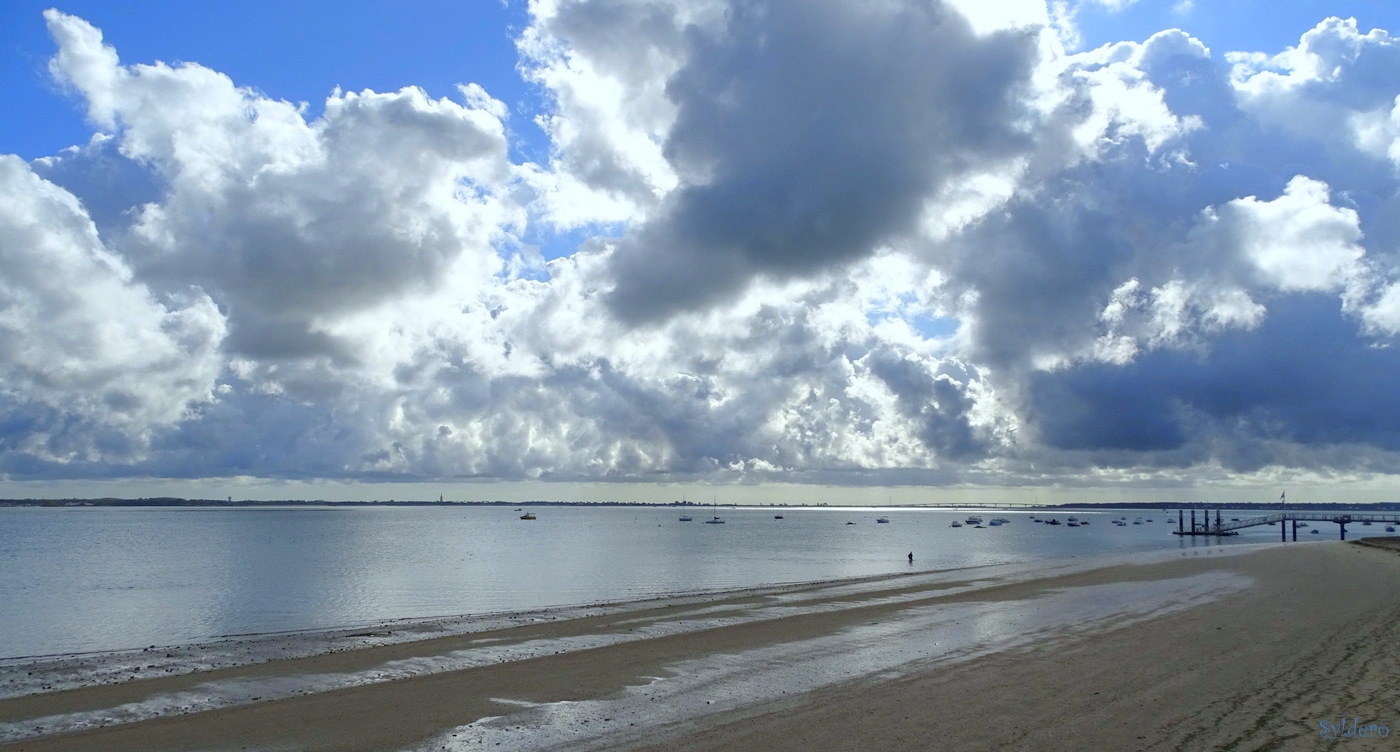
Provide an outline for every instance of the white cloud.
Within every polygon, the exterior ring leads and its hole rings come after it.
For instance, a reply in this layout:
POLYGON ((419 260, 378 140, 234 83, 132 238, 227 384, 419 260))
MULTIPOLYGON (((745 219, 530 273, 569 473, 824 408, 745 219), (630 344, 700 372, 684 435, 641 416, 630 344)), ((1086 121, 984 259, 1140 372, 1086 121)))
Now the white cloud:
POLYGON ((143 457, 155 432, 187 418, 195 407, 211 400, 221 365, 219 348, 225 322, 208 297, 194 288, 161 302, 132 277, 124 262, 106 249, 74 196, 37 176, 16 156, 0 156, 0 313, 0 421, 7 425, 0 447, 50 461, 129 461, 143 457))
POLYGON ((531 23, 518 40, 526 75, 549 91, 554 107, 539 120, 554 146, 549 169, 532 172, 543 219, 564 228, 641 218, 678 181, 663 152, 664 140, 677 112, 666 91, 667 82, 683 63, 686 29, 690 26, 716 23, 724 6, 716 1, 679 4, 634 0, 533 0, 530 5, 531 23))
POLYGON ((1368 326, 1374 330, 1386 334, 1393 335, 1400 334, 1400 284, 1392 284, 1386 287, 1375 302, 1363 310, 1363 316, 1368 326))
POLYGON ((1342 289, 1359 271, 1357 263, 1363 255, 1358 215, 1353 209, 1333 207, 1329 202, 1329 190, 1327 184, 1297 175, 1288 184, 1282 196, 1272 201, 1261 201, 1253 196, 1238 199, 1208 213, 1197 240, 1204 243, 1224 243, 1236 247, 1255 267, 1266 283, 1285 291, 1334 291, 1342 289))
POLYGON ((1339 147, 1355 149, 1387 158, 1397 165, 1397 129, 1394 112, 1400 87, 1400 45, 1386 30, 1374 29, 1362 34, 1354 18, 1342 19, 1334 17, 1324 20, 1303 35, 1298 45, 1272 56, 1260 53, 1239 53, 1226 56, 1234 63, 1232 77, 1243 107, 1269 126, 1339 147))
POLYGON ((239 87, 223 75, 194 64, 119 66, 115 53, 100 44, 100 34, 76 17, 45 13, 60 48, 53 68, 94 103, 102 102, 100 122, 113 126, 122 156, 151 167, 167 186, 161 199, 131 209, 134 220, 122 239, 123 253, 145 277, 169 290, 195 282, 211 294, 231 314, 232 346, 241 352, 273 357, 313 353, 345 355, 346 347, 326 337, 337 317, 408 295, 426 295, 446 285, 480 288, 502 267, 494 244, 504 244, 523 215, 509 195, 513 172, 506 155, 502 106, 477 87, 462 87, 467 104, 430 98, 414 87, 391 93, 333 93, 319 120, 307 124, 298 108, 239 87))

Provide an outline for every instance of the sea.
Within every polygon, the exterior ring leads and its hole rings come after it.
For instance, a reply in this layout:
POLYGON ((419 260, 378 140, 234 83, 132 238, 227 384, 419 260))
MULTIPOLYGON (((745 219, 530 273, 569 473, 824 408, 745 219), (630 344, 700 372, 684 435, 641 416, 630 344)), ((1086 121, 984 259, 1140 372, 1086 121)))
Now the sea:
MULTIPOLYGON (((689 508, 694 521, 681 522, 675 507, 577 506, 526 506, 538 519, 521 520, 522 511, 503 506, 311 507, 0 508, 0 659, 184 644, 238 635, 329 629, 400 619, 504 612, 627 600, 675 594, 1081 556, 1278 541, 1279 527, 1260 526, 1225 539, 1173 536, 1177 515, 1156 510, 1016 511, 885 508, 689 508), (996 528, 950 527, 970 514, 1011 520, 996 528), (1075 528, 1035 523, 1031 517, 1067 519, 1071 514, 1092 524, 1075 528), (716 515, 726 524, 703 524, 716 515)), ((1300 542, 1337 539, 1336 524, 1315 522, 1299 535, 1300 542)), ((1347 537, 1384 535, 1384 526, 1351 525, 1347 537)), ((1225 519, 1260 513, 1223 511, 1225 519)))

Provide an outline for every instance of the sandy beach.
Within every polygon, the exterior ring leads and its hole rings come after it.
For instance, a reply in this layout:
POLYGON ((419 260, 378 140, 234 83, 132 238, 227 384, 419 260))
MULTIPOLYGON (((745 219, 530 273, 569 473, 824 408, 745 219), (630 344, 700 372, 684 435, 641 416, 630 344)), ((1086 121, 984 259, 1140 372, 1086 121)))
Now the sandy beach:
POLYGON ((1397 738, 1326 738, 1327 724, 1400 726, 1400 551, 1350 543, 1203 547, 1132 556, 1068 559, 769 588, 463 620, 429 620, 328 633, 252 637, 203 645, 0 663, 0 745, 17 750, 155 750, 648 749, 717 750, 914 749, 1332 749, 1394 749, 1397 738))

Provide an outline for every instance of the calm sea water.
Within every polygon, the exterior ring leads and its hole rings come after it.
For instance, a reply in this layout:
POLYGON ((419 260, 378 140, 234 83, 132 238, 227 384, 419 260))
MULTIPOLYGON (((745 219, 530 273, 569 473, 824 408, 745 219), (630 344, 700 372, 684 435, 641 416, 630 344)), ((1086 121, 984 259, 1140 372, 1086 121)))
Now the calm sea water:
MULTIPOLYGON (((678 523, 678 510, 665 508, 532 507, 540 519, 525 522, 509 507, 345 508, 0 508, 0 658, 184 643, 227 635, 347 626, 385 619, 479 613, 616 600, 677 592, 910 571, 906 553, 915 553, 914 569, 935 569, 1056 557, 1212 545, 1216 540, 1172 537, 1165 515, 1138 511, 1074 513, 1095 523, 1086 528, 1051 527, 1031 522, 1029 513, 977 511, 1010 518, 1013 524, 981 530, 948 526, 969 513, 940 510, 802 509, 771 510, 719 508, 726 525, 702 525, 709 512, 694 510, 695 522, 678 523), (1152 524, 1116 527, 1108 520, 1121 515, 1154 519, 1152 524), (892 523, 875 524, 883 513, 892 523)), ((1277 540, 1277 527, 1259 527, 1225 542, 1242 543, 1277 540)), ((1336 539, 1336 525, 1315 523, 1323 532, 1308 539, 1336 539)), ((1349 534, 1382 534, 1383 526, 1351 527, 1349 534)))

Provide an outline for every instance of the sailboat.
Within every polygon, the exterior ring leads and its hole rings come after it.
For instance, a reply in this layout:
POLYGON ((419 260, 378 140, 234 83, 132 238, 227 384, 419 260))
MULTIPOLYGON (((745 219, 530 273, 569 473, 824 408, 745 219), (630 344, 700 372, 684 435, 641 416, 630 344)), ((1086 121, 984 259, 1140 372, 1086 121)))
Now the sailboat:
POLYGON ((705 524, 725 524, 725 521, 717 516, 717 504, 712 504, 713 513, 712 519, 705 521, 705 524))
MULTIPOLYGON (((683 513, 679 518, 679 522, 687 522, 692 521, 693 518, 687 513, 683 513)), ((683 493, 683 499, 682 503, 684 506, 687 502, 683 493)))

